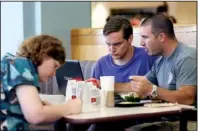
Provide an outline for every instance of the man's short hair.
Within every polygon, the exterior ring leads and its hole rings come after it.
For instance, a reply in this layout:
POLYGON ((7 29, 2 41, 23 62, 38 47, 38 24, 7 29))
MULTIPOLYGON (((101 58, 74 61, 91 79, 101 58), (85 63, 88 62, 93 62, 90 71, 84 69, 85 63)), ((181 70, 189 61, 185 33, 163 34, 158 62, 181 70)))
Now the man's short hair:
POLYGON ((141 22, 141 26, 144 26, 151 25, 151 29, 153 34, 157 36, 158 35, 161 33, 165 33, 168 37, 174 39, 175 37, 174 29, 172 21, 167 17, 161 14, 157 14, 155 15, 154 15, 150 17, 146 18, 141 22))
POLYGON ((132 26, 129 21, 129 20, 126 19, 126 18, 119 16, 113 16, 115 17, 111 17, 111 18, 105 25, 103 31, 103 35, 106 36, 113 32, 117 32, 121 30, 123 31, 123 38, 127 40, 129 39, 127 38, 129 38, 132 33, 133 35, 133 30, 132 26))

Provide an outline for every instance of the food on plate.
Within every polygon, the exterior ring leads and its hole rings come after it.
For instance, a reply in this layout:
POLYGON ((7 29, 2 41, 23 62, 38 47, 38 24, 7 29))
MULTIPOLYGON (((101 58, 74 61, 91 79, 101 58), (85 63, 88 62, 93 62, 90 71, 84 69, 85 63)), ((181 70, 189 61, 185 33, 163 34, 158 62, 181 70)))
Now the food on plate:
POLYGON ((140 98, 139 94, 135 93, 136 92, 132 92, 130 93, 121 95, 124 100, 128 102, 140 102, 140 98))

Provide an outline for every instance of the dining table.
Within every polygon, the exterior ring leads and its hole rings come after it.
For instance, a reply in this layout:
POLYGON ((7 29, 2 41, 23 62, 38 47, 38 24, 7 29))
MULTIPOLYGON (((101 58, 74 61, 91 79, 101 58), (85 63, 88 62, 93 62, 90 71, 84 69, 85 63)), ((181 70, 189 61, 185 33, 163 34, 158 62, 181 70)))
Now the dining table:
POLYGON ((192 111, 196 110, 194 106, 184 105, 178 104, 174 104, 167 106, 156 106, 156 104, 152 106, 152 102, 151 104, 145 104, 144 106, 132 107, 100 107, 99 105, 95 105, 87 107, 87 106, 82 109, 82 113, 78 114, 70 115, 61 119, 56 123, 55 130, 58 131, 67 131, 66 124, 67 123, 79 125, 97 123, 102 123, 118 121, 131 120, 135 120, 152 119, 161 117, 178 116, 179 116, 180 120, 180 131, 186 131, 187 129, 187 124, 188 113, 192 112, 192 111))

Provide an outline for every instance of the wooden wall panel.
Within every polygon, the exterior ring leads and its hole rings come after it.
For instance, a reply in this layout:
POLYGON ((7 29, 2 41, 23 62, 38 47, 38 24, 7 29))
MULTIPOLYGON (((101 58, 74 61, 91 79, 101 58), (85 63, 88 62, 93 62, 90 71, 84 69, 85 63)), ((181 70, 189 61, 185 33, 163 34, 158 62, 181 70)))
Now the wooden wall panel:
MULTIPOLYGON (((107 54, 108 54, 108 49, 103 37, 102 32, 103 29, 99 28, 81 28, 77 29, 72 29, 71 32, 71 43, 72 55, 72 59, 81 60, 97 60, 101 57, 107 54)), ((177 37, 179 41, 184 42, 184 43, 189 45, 190 46, 196 47, 196 34, 197 30, 196 29, 196 25, 176 25, 174 26, 176 37, 177 37)), ((137 27, 138 28, 134 28, 134 34, 133 32, 134 37, 133 40, 132 45, 136 46, 140 46, 140 39, 139 28, 137 27)))
POLYGON ((72 59, 77 60, 98 60, 100 57, 105 55, 108 54, 108 50, 106 45, 72 45, 72 59))

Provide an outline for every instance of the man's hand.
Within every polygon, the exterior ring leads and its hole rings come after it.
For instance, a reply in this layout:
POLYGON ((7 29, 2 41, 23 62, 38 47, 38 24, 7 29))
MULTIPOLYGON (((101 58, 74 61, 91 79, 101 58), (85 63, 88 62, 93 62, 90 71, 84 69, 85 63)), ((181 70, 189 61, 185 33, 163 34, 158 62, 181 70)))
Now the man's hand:
POLYGON ((145 98, 146 97, 151 93, 152 89, 152 83, 149 82, 145 76, 130 76, 129 79, 131 79, 131 87, 133 91, 139 94, 141 98, 145 98))
POLYGON ((100 81, 94 78, 89 78, 91 79, 86 80, 86 82, 91 82, 98 88, 102 87, 100 85, 100 81))

